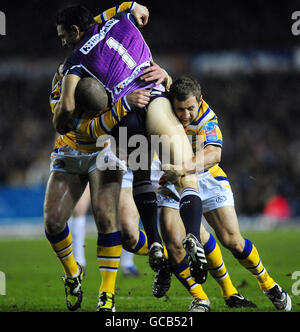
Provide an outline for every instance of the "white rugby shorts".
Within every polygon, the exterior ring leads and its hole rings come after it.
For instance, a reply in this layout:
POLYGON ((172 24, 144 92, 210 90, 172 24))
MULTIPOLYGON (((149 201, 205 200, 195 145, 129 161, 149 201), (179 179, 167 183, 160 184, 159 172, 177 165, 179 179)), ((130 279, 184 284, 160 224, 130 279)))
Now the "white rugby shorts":
MULTIPOLYGON (((156 190, 159 186, 159 180, 163 173, 161 170, 161 164, 159 159, 154 159, 151 165, 151 180, 154 187, 156 190)), ((132 187, 133 178, 133 174, 131 170, 128 168, 126 173, 123 176, 122 184, 121 187, 124 188, 128 188, 132 187)))
POLYGON ((87 174, 93 171, 97 168, 104 170, 106 166, 110 169, 116 169, 117 166, 122 169, 124 169, 124 163, 115 156, 108 145, 103 150, 90 153, 84 153, 70 147, 71 146, 66 145, 56 149, 51 153, 50 172, 54 171, 59 172, 63 172, 77 174, 87 174))
MULTIPOLYGON (((207 171, 199 175, 199 192, 202 202, 203 209, 203 213, 211 211, 221 207, 228 206, 234 206, 234 200, 233 193, 227 180, 218 181, 207 171)), ((179 210, 179 204, 180 196, 173 184, 162 187, 160 187, 158 193, 158 207, 168 207, 179 210)))

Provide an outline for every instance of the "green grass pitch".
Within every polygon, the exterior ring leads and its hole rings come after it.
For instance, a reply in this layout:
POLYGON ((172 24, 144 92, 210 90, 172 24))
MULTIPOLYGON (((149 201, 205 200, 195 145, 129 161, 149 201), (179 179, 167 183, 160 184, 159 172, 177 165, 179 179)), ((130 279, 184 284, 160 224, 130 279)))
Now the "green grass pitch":
MULTIPOLYGON (((26 240, 0 240, 0 271, 4 272, 6 283, 6 295, 0 295, 0 312, 6 311, 56 311, 67 311, 65 303, 63 283, 60 279, 62 269, 58 260, 55 256, 45 238, 26 240)), ((141 273, 140 278, 126 278, 119 272, 117 279, 116 292, 116 307, 118 312, 187 312, 191 299, 188 293, 173 276, 171 288, 166 296, 160 299, 154 298, 151 291, 154 273, 149 269, 147 257, 136 256, 135 261, 141 273)), ((258 249, 262 260, 270 275, 291 295, 293 304, 293 311, 300 312, 300 283, 294 285, 298 280, 292 279, 293 272, 300 271, 300 229, 296 230, 279 230, 264 232, 251 232, 243 235, 254 242, 258 249)), ((212 311, 216 312, 229 311, 275 311, 272 304, 260 290, 254 277, 242 267, 238 263, 227 250, 221 247, 224 260, 233 282, 239 292, 257 304, 257 309, 242 309, 229 310, 220 295, 220 291, 218 285, 210 275, 203 287, 210 299, 212 311)), ((84 297, 80 311, 95 311, 97 302, 97 294, 100 283, 100 277, 95 256, 96 248, 96 237, 88 237, 86 241, 87 273, 83 283, 84 297)))

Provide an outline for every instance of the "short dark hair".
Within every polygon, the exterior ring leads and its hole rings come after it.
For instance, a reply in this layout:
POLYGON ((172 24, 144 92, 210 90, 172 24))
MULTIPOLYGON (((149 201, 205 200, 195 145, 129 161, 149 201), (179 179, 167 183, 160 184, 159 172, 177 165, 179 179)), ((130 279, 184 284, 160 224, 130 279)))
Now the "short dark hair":
POLYGON ((85 7, 80 5, 75 5, 77 6, 72 6, 63 8, 58 11, 55 16, 55 22, 56 26, 61 25, 65 30, 69 31, 71 26, 75 25, 79 27, 81 31, 85 32, 89 27, 95 23, 94 18, 91 12, 85 7))
POLYGON ((192 78, 187 76, 182 76, 174 81, 171 86, 170 89, 170 97, 172 102, 175 98, 179 101, 184 101, 190 97, 191 96, 195 96, 197 101, 199 102, 201 98, 202 93, 201 88, 199 82, 192 78))

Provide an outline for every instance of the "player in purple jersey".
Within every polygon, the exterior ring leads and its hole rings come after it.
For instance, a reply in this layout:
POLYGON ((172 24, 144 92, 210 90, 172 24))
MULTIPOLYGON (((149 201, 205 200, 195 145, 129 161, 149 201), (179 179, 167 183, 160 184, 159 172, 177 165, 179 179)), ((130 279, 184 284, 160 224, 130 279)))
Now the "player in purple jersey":
MULTIPOLYGON (((64 133, 69 130, 68 125, 69 121, 76 113, 74 96, 76 87, 81 77, 92 76, 102 83, 114 101, 134 90, 149 87, 155 88, 146 112, 141 110, 132 111, 120 121, 119 127, 126 126, 131 135, 142 134, 149 137, 156 134, 159 138, 163 135, 167 138, 169 149, 169 163, 177 166, 176 175, 179 179, 178 186, 181 197, 181 205, 180 212, 186 228, 187 236, 184 242, 194 273, 195 280, 201 283, 207 278, 203 278, 203 265, 200 258, 203 253, 203 248, 200 242, 200 229, 202 205, 198 190, 198 186, 195 166, 192 161, 193 157, 192 147, 181 125, 173 113, 170 101, 162 91, 163 87, 157 86, 167 77, 162 71, 157 73, 158 81, 149 82, 141 79, 146 71, 146 78, 156 79, 154 73, 148 70, 152 59, 150 51, 142 36, 131 21, 128 15, 114 18, 103 25, 95 24, 92 19, 92 15, 82 7, 76 6, 63 9, 60 13, 56 22, 58 35, 65 44, 73 47, 73 52, 66 61, 64 70, 65 74, 62 85, 62 94, 54 113, 54 125, 59 132, 64 133)), ((149 259, 152 269, 158 269, 165 261, 161 240, 157 228, 157 206, 156 195, 150 180, 150 164, 148 171, 135 172, 133 187, 134 198, 147 234, 150 246, 149 259)), ((113 133, 118 137, 117 129, 113 133)), ((161 154, 161 160, 167 160, 161 154)))
POLYGON ((111 19, 103 25, 99 24, 94 25, 88 29, 74 51, 67 59, 64 70, 66 74, 75 74, 81 77, 92 76, 101 82, 110 95, 113 103, 124 96, 135 90, 154 87, 155 83, 151 82, 147 82, 137 79, 142 75, 145 68, 150 66, 150 62, 152 58, 151 53, 141 34, 134 24, 127 17, 122 15, 111 19))

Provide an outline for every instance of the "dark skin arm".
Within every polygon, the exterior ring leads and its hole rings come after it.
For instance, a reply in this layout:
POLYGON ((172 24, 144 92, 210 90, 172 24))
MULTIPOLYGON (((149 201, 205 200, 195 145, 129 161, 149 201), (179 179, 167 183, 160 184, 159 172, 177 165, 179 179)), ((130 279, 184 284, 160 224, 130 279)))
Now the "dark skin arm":
POLYGON ((75 109, 75 93, 76 87, 80 79, 77 75, 70 74, 63 78, 62 87, 62 93, 60 99, 57 103, 54 112, 53 120, 53 124, 55 128, 59 134, 65 134, 72 129, 71 123, 72 125, 72 119, 74 115, 75 109))

